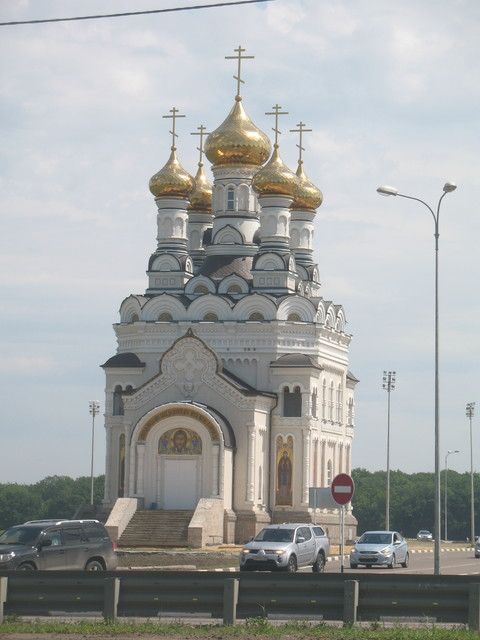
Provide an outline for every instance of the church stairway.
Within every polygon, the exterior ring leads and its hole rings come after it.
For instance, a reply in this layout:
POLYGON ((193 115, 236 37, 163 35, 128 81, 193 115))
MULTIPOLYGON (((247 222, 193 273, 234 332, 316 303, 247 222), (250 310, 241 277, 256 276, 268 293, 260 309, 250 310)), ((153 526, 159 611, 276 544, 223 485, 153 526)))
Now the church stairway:
POLYGON ((184 547, 188 545, 188 526, 194 512, 190 510, 143 510, 135 513, 118 541, 119 547, 184 547))

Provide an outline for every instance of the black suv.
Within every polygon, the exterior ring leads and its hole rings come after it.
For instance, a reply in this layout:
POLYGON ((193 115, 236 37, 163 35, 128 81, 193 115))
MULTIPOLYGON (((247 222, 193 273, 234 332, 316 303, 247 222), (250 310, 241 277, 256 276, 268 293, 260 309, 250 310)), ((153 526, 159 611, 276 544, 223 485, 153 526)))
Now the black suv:
POLYGON ((11 527, 0 534, 0 571, 21 570, 76 570, 99 571, 116 569, 117 561, 114 547, 104 526, 98 520, 38 520, 11 527))

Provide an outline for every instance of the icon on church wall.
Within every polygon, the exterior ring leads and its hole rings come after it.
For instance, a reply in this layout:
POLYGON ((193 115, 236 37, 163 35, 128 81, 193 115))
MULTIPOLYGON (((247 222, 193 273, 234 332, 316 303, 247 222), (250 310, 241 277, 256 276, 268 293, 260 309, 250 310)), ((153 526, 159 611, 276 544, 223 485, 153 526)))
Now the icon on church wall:
POLYGON ((283 506, 292 506, 293 502, 292 497, 293 459, 293 437, 289 435, 285 441, 282 436, 278 436, 276 440, 277 481, 276 492, 276 505, 283 506))
POLYGON ((202 453, 202 443, 201 439, 197 433, 189 429, 183 428, 178 429, 172 429, 164 433, 159 440, 158 450, 159 454, 176 455, 180 455, 184 454, 191 455, 198 455, 202 453))

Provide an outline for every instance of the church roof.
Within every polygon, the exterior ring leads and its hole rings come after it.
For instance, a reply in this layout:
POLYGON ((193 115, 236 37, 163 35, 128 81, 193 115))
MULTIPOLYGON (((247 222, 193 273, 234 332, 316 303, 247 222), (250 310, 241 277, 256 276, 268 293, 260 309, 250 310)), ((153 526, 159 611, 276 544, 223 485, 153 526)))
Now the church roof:
POLYGON ((247 383, 229 371, 223 368, 218 374, 226 378, 228 382, 238 390, 245 395, 254 395, 252 396, 265 395, 271 397, 276 397, 276 394, 272 392, 268 392, 260 391, 251 386, 247 383))
POLYGON ((117 354, 107 360, 101 367, 104 368, 132 368, 145 367, 145 363, 141 362, 137 355, 128 351, 127 353, 123 353, 117 354))
POLYGON ((348 369, 346 378, 351 381, 354 382, 359 382, 359 379, 356 378, 353 373, 349 370, 348 369))
POLYGON ((222 279, 232 274, 236 274, 247 280, 252 280, 251 267, 252 269, 253 256, 235 256, 214 255, 207 256, 201 268, 200 273, 213 279, 222 279))
POLYGON ((313 363, 311 357, 305 354, 299 353, 291 353, 280 356, 276 361, 271 363, 270 367, 293 367, 297 368, 300 367, 322 369, 319 365, 313 363))

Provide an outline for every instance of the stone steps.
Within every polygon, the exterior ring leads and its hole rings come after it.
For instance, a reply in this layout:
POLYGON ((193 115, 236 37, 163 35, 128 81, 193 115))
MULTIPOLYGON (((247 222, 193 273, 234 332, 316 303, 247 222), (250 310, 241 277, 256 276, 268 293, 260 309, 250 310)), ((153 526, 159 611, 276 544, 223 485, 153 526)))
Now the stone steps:
POLYGON ((179 510, 166 511, 160 510, 148 510, 146 511, 137 511, 121 536, 118 543, 119 547, 183 547, 188 545, 188 526, 193 515, 193 511, 179 510))

